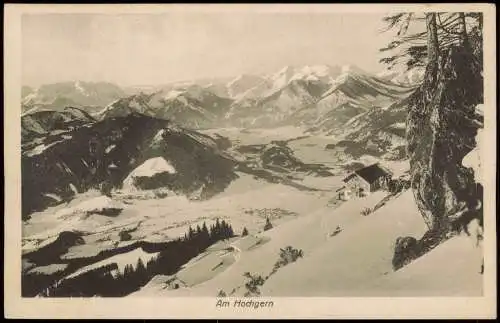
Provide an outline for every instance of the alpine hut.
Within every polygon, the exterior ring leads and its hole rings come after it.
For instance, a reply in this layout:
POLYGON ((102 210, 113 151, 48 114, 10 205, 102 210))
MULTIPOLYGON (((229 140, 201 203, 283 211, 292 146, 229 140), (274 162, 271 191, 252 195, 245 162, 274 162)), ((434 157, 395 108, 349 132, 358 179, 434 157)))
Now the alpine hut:
POLYGON ((345 185, 344 194, 344 198, 348 198, 353 195, 358 196, 364 196, 375 191, 386 188, 388 183, 392 176, 391 172, 377 163, 376 163, 355 171, 343 179, 345 185))

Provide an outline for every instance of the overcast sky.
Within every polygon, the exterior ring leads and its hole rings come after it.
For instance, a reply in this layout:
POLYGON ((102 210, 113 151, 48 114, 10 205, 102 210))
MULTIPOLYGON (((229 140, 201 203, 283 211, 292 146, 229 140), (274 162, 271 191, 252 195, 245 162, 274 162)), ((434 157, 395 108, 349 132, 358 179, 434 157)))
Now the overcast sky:
POLYGON ((160 84, 197 78, 234 76, 244 73, 265 73, 277 71, 286 65, 304 65, 323 64, 338 65, 353 64, 368 71, 376 72, 384 69, 378 62, 378 49, 387 44, 391 35, 378 32, 383 26, 381 14, 285 13, 203 13, 175 12, 166 14, 118 15, 72 14, 40 14, 24 15, 22 22, 22 36, 23 84, 34 86, 47 83, 76 80, 89 81, 107 81, 122 85, 160 84))

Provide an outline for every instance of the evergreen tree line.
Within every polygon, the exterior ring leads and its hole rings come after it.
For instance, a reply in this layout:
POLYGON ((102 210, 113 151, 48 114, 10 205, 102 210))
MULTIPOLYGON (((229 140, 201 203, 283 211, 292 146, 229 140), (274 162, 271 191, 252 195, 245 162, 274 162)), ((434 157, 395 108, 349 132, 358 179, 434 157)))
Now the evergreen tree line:
POLYGON ((224 221, 217 220, 209 229, 205 223, 195 229, 191 225, 183 238, 179 238, 171 242, 155 257, 146 263, 139 259, 135 267, 130 264, 125 266, 123 272, 119 271, 116 265, 98 269, 81 275, 73 279, 62 282, 55 288, 49 288, 42 292, 42 295, 52 297, 90 297, 94 296, 109 297, 121 297, 138 290, 157 275, 173 275, 186 263, 204 251, 211 245, 219 241, 233 237, 234 233, 231 225, 224 221), (111 273, 115 269, 115 276, 111 273))

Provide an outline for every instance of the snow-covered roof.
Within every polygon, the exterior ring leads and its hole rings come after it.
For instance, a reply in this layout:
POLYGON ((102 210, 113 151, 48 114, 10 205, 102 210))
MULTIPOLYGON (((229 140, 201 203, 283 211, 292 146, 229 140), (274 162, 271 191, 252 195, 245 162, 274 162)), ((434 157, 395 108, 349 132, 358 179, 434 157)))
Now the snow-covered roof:
POLYGON ((389 171, 382 167, 377 163, 368 166, 360 169, 352 173, 342 180, 345 182, 349 181, 356 176, 358 176, 365 180, 366 182, 371 183, 372 183, 381 177, 385 176, 390 175, 389 171))

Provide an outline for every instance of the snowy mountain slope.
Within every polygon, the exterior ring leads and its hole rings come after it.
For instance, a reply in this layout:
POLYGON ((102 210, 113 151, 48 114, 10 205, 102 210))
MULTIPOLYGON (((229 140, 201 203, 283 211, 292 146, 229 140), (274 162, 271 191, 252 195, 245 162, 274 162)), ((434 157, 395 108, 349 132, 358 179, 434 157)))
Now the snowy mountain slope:
POLYGON ((237 77, 228 83, 226 84, 227 90, 229 97, 234 98, 238 98, 246 92, 262 83, 265 80, 261 76, 244 74, 237 77))
MULTIPOLYGON (((347 211, 348 203, 357 203, 352 200, 335 210, 335 214, 325 220, 332 230, 337 222, 343 230, 337 235, 328 239, 319 247, 304 255, 304 258, 281 269, 277 274, 272 276, 262 289, 263 294, 278 296, 340 296, 353 290, 357 290, 361 294, 357 296, 363 296, 363 288, 356 289, 355 286, 361 286, 376 278, 392 271, 392 266, 391 262, 394 250, 393 244, 398 236, 408 234, 418 236, 422 235, 426 230, 425 224, 412 200, 411 192, 406 192, 398 198, 389 202, 384 206, 365 218, 360 214, 347 211), (345 213, 344 217, 352 217, 350 225, 341 222, 342 213, 345 213), (401 213, 403 204, 405 212, 401 213)), ((359 206, 360 212, 363 206, 359 206)), ((299 243, 295 243, 299 249, 299 243)))
POLYGON ((220 97, 200 86, 196 85, 188 85, 190 86, 178 87, 167 90, 158 91, 151 94, 140 94, 120 99, 110 104, 95 115, 98 119, 102 120, 106 118, 117 116, 125 116, 133 112, 140 113, 157 118, 171 120, 188 127, 197 128, 210 126, 218 121, 219 119, 227 110, 232 101, 231 99, 220 97))
POLYGON ((483 296, 483 276, 480 272, 481 263, 483 258, 483 249, 475 245, 472 238, 464 234, 453 238, 439 246, 420 258, 416 259, 411 263, 394 273, 376 279, 361 287, 365 292, 374 296, 407 296, 409 293, 414 296, 437 297, 444 295, 455 296, 483 296))
POLYGON ((387 100, 387 106, 381 107, 372 107, 366 110, 361 106, 354 106, 350 103, 346 103, 329 112, 308 128, 306 132, 312 135, 326 136, 331 138, 331 142, 325 146, 326 149, 333 150, 350 157, 356 159, 364 155, 370 155, 380 158, 396 160, 406 158, 406 153, 405 148, 406 144, 405 139, 407 110, 408 98, 412 91, 408 91, 402 93, 398 100, 387 100))
POLYGON ((377 73, 377 77, 384 80, 394 83, 407 86, 416 86, 422 82, 425 70, 424 68, 415 68, 411 70, 403 72, 404 71, 390 70, 385 70, 379 73, 377 73))
POLYGON ((397 272, 393 271, 391 262, 394 250, 394 243, 397 237, 409 234, 420 236, 426 231, 426 227, 414 203, 411 192, 405 192, 365 218, 359 212, 365 207, 373 207, 384 195, 377 193, 365 199, 347 202, 334 210, 322 209, 311 210, 309 214, 286 222, 266 232, 239 238, 215 249, 222 250, 232 247, 231 261, 224 260, 229 254, 217 254, 216 250, 208 250, 206 255, 193 260, 173 277, 183 281, 184 286, 178 289, 164 289, 164 282, 172 278, 159 276, 131 296, 200 296, 213 297, 222 290, 229 296, 242 296, 246 290, 244 286, 246 279, 243 274, 247 272, 267 278, 263 286, 259 288, 262 296, 292 297, 319 296, 412 296, 424 295, 426 287, 439 280, 430 293, 437 296, 469 296, 480 295, 482 281, 478 272, 480 251, 465 237, 452 239, 397 272), (274 264, 278 259, 279 251, 287 245, 303 250, 304 256, 270 274, 274 264), (452 276, 445 270, 431 270, 439 264, 455 259, 450 264, 458 265, 462 260, 456 255, 463 255, 465 260, 475 259, 474 264, 452 276), (210 268, 220 263, 223 269, 211 273, 210 268), (338 225, 341 229, 340 233, 332 237, 332 233, 338 225), (459 277, 472 277, 470 281, 463 281, 459 277))
POLYGON ((384 109, 405 97, 411 93, 411 89, 393 84, 376 78, 356 68, 345 68, 343 72, 328 86, 328 89, 314 93, 320 97, 313 95, 309 102, 305 101, 301 108, 291 112, 284 122, 288 124, 300 125, 309 127, 311 131, 315 132, 320 131, 334 131, 340 128, 352 118, 357 116, 372 109, 384 109))
POLYGON ((286 86, 276 91, 269 96, 257 99, 252 99, 240 100, 234 103, 226 116, 228 120, 229 124, 241 125, 254 127, 259 126, 273 126, 283 122, 296 111, 317 101, 319 97, 325 88, 325 85, 317 81, 295 80, 291 80, 286 86))
POLYGON ((262 77, 260 82, 257 82, 256 86, 250 88, 244 92, 238 97, 238 101, 270 96, 286 87, 290 83, 294 81, 310 82, 313 84, 323 84, 323 88, 333 83, 336 78, 340 75, 342 69, 339 67, 333 67, 326 65, 321 65, 307 66, 308 65, 300 67, 286 66, 277 72, 262 77))
POLYGON ((335 78, 341 73, 341 67, 324 65, 307 65, 305 66, 286 66, 276 72, 262 75, 244 74, 238 76, 227 82, 213 80, 207 84, 203 84, 195 81, 194 83, 202 85, 206 89, 211 91, 218 96, 231 98, 237 101, 255 99, 269 96, 283 88, 290 82, 295 80, 312 81, 328 84, 332 83, 335 78))
POLYGON ((354 69, 354 71, 348 69, 339 76, 329 88, 321 96, 315 103, 304 107, 293 114, 289 120, 300 124, 308 125, 313 130, 334 130, 342 126, 350 119, 362 113, 374 108, 381 109, 385 108, 409 94, 409 89, 386 82, 354 69))

